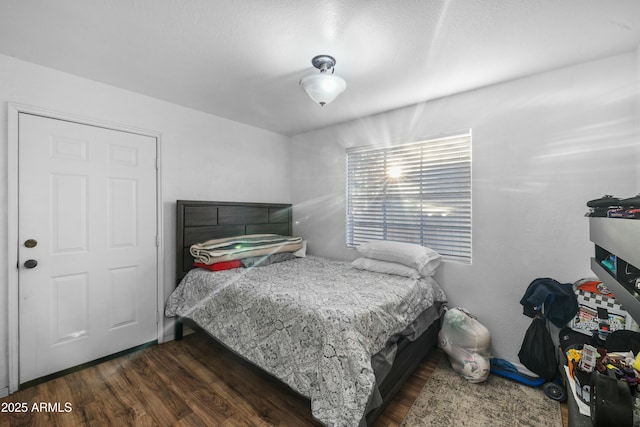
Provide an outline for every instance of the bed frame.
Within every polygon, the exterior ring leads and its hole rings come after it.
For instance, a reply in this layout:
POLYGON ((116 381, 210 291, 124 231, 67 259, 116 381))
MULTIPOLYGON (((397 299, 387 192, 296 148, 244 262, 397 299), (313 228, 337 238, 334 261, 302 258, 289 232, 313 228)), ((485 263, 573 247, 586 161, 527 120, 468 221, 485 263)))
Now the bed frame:
MULTIPOLYGON (((193 201, 177 200, 176 261, 176 278, 178 284, 192 267, 193 259, 188 249, 192 244, 206 240, 248 234, 269 233, 289 236, 293 234, 292 225, 292 208, 291 204, 217 202, 213 201, 193 201)), ((398 350, 393 366, 378 388, 384 402, 366 415, 367 426, 371 426, 423 359, 437 347, 437 336, 441 323, 437 321, 426 331, 414 341, 402 338, 398 341, 398 350)), ((183 334, 183 319, 177 319, 175 325, 175 340, 181 339, 183 334)))

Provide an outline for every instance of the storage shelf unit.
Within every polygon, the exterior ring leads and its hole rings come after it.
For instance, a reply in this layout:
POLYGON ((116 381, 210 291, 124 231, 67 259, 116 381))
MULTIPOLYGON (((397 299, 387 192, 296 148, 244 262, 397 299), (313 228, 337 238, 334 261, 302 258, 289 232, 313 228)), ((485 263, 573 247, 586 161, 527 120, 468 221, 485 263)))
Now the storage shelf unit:
MULTIPOLYGON (((598 277, 614 294, 616 299, 638 324, 640 321, 640 296, 633 286, 629 286, 625 277, 624 270, 620 271, 619 267, 625 268, 628 263, 636 267, 640 266, 640 220, 613 218, 589 217, 590 239, 595 245, 595 256, 591 258, 591 269, 598 277), (616 272, 611 272, 601 264, 602 259, 606 259, 613 254, 616 258, 616 272)), ((573 427, 589 427, 593 425, 590 417, 580 414, 575 395, 569 391, 567 400, 568 408, 568 426, 573 427)), ((565 377, 565 381, 572 381, 565 377)), ((564 366, 561 367, 564 373, 564 366)))
POLYGON ((590 239, 595 245, 595 256, 591 258, 591 269, 615 296, 616 299, 638 324, 640 322, 640 295, 634 284, 629 282, 626 273, 630 271, 636 271, 640 266, 640 220, 615 218, 589 217, 590 239), (611 271, 604 267, 600 262, 607 259, 611 255, 615 256, 615 269, 611 271))

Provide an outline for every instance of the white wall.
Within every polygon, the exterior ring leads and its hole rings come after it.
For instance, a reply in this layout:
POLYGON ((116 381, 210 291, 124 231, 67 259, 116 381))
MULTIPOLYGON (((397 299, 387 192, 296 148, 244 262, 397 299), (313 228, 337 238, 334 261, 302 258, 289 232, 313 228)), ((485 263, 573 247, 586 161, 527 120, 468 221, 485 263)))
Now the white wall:
MULTIPOLYGON (((0 55, 0 174, 2 178, 0 186, 0 259, 0 304, 0 396, 8 385, 7 358, 7 270, 16 264, 16 260, 7 259, 7 176, 7 102, 14 102, 107 122, 161 132, 161 156, 164 256, 165 297, 175 285, 175 199, 217 200, 290 203, 289 138, 179 106, 0 55)), ((164 328, 170 334, 170 321, 164 328)))
POLYGON ((517 353, 531 319, 524 316, 519 301, 530 282, 537 277, 551 277, 566 283, 591 275, 588 258, 594 253, 588 237, 585 201, 607 194, 628 197, 638 194, 636 148, 640 141, 636 127, 638 90, 636 53, 630 53, 505 83, 292 137, 292 201, 294 208, 295 233, 309 239, 309 253, 344 259, 355 259, 356 252, 345 247, 345 148, 359 145, 407 142, 449 131, 472 128, 473 134, 473 265, 445 262, 436 276, 448 295, 451 306, 462 306, 479 317, 492 333, 494 355, 518 363, 517 353))
MULTIPOLYGON (((636 144, 636 193, 640 195, 640 144, 636 144)), ((636 96, 636 131, 639 136, 640 134, 640 96, 636 96)), ((640 83, 640 44, 636 51, 636 78, 640 83)))

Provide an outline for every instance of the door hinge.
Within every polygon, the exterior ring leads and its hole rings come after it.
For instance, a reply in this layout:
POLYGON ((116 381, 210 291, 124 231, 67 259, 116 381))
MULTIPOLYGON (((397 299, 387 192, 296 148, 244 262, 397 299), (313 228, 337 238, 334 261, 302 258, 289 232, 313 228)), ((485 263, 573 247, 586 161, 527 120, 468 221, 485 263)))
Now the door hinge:
POLYGON ((156 235, 156 240, 155 238, 156 243, 156 247, 159 247, 160 245, 160 239, 159 235, 156 235))
POLYGON ((160 168, 160 159, 158 158, 156 158, 156 170, 159 170, 160 168))

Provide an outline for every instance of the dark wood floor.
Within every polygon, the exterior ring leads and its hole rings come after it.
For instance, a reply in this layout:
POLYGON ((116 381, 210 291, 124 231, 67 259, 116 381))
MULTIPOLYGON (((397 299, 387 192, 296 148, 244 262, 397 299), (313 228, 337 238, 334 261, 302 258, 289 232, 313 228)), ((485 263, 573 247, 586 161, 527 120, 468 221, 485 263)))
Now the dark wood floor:
MULTIPOLYGON (((311 416, 309 401, 291 392, 288 388, 222 348, 200 331, 181 340, 152 347, 108 361, 20 391, 0 400, 0 426, 129 426, 318 426, 311 416), (15 410, 26 409, 22 414, 15 410)), ((376 422, 375 427, 398 426, 435 368, 442 354, 438 351, 420 365, 394 400, 376 422)), ((565 409, 562 416, 567 427, 565 409)))

